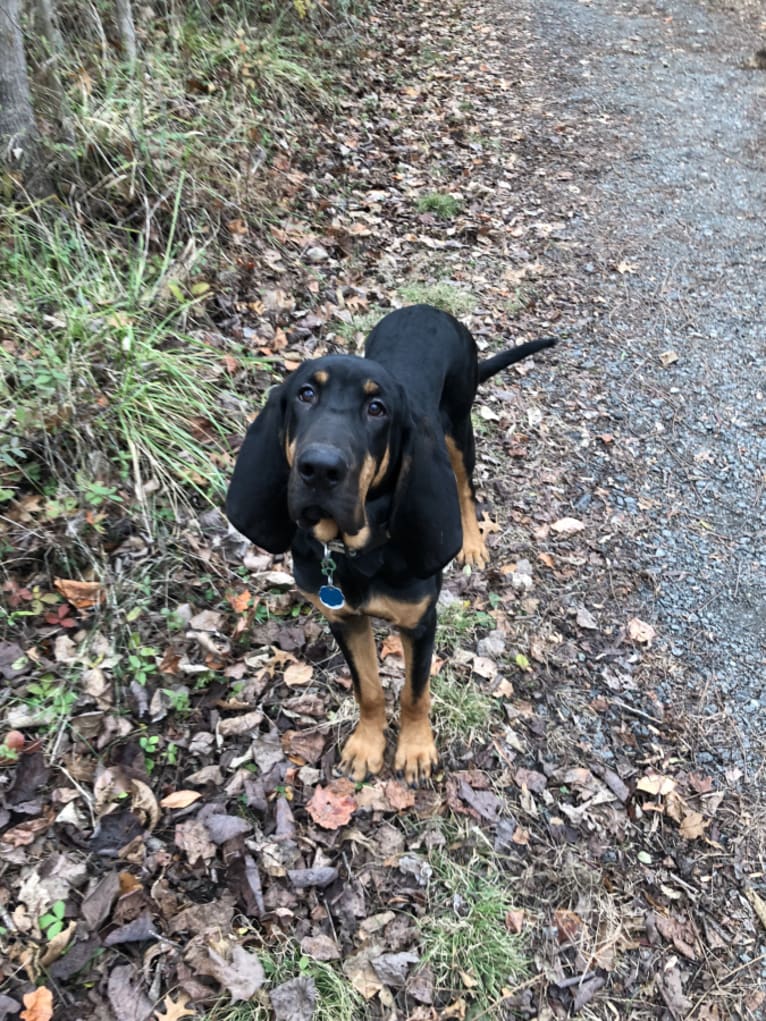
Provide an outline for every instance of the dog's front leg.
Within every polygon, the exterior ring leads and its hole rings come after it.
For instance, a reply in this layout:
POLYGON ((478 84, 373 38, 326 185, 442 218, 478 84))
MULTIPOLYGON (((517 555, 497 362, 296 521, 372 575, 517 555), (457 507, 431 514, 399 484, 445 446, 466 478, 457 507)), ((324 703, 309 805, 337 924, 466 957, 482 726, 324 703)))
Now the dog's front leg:
POLYGON ((430 777, 432 770, 439 762, 429 717, 431 703, 430 688, 430 674, 436 627, 436 610, 432 605, 415 630, 400 628, 405 660, 405 681, 400 700, 400 731, 395 760, 395 768, 411 785, 430 777))
POLYGON ((368 774, 377 774, 383 766, 385 747, 385 733, 386 719, 384 694, 380 683, 375 644, 370 619, 365 615, 347 617, 331 624, 331 630, 349 666, 360 713, 359 723, 345 744, 341 756, 340 768, 347 775, 358 781, 363 781, 368 774))

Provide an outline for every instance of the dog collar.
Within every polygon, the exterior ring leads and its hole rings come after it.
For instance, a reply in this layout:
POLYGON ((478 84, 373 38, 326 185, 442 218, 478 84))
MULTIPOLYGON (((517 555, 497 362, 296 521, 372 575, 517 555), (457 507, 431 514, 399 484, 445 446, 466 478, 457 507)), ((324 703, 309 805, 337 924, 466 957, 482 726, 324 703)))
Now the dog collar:
MULTIPOLYGON (((318 595, 320 601, 326 608, 334 610, 342 609, 345 605, 345 597, 341 589, 334 584, 333 577, 337 565, 331 555, 333 551, 333 543, 325 543, 323 547, 323 555, 320 565, 320 569, 325 578, 326 583, 319 588, 318 595)), ((342 543, 335 542, 334 546, 341 546, 341 551, 345 552, 345 548, 342 543)))

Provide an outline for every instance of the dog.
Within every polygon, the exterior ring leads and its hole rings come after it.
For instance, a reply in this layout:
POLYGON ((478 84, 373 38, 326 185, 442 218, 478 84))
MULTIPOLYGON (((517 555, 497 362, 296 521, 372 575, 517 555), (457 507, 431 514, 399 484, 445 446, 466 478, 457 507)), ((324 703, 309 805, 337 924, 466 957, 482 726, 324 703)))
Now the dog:
POLYGON ((469 330, 450 314, 423 303, 390 312, 377 324, 366 341, 365 356, 330 355, 307 361, 270 392, 262 411, 250 426, 238 455, 227 496, 226 514, 236 529, 262 548, 277 555, 291 548, 297 588, 325 617, 348 664, 359 709, 359 722, 341 750, 340 769, 357 782, 381 771, 384 762, 386 714, 370 617, 382 618, 399 628, 404 652, 405 679, 400 698, 400 732, 393 766, 411 786, 429 778, 438 761, 431 725, 429 681, 442 570, 452 559, 480 568, 487 565, 487 549, 477 521, 473 475, 475 456, 471 411, 478 385, 508 366, 556 343, 553 337, 526 343, 479 362, 476 344, 469 330))

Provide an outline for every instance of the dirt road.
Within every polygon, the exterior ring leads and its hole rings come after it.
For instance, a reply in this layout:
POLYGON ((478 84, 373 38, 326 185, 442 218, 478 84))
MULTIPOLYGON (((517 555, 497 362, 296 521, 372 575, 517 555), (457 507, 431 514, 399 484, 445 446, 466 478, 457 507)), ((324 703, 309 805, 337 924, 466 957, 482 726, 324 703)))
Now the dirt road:
POLYGON ((683 681, 705 712, 720 712, 733 725, 720 734, 719 761, 744 761, 752 773, 762 761, 766 710, 766 570, 764 482, 766 478, 766 238, 763 230, 766 194, 766 73, 751 66, 759 41, 756 21, 697 2, 642 2, 550 0, 503 11, 527 102, 539 113, 537 128, 549 147, 549 177, 558 177, 559 204, 568 221, 558 244, 565 271, 589 298, 587 315, 573 328, 572 347, 577 354, 559 404, 564 414, 572 392, 599 409, 599 421, 615 433, 614 453, 607 461, 594 443, 582 445, 582 507, 600 499, 625 520, 646 578, 645 607, 683 681))

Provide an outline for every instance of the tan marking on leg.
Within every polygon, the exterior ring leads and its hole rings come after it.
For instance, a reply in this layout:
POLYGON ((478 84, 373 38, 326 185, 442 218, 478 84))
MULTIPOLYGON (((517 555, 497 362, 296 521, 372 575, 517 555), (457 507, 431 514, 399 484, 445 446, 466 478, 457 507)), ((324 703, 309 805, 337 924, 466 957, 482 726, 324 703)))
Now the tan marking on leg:
POLYGON ((385 733, 386 719, 384 694, 379 679, 376 647, 370 621, 365 615, 344 622, 344 640, 354 664, 358 679, 358 699, 360 715, 359 723, 345 744, 341 756, 340 768, 356 781, 363 781, 368 774, 377 774, 382 769, 385 750, 385 733))
POLYGON ((430 604, 430 597, 426 596, 416 602, 406 602, 397 600, 389 596, 378 595, 371 598, 363 607, 364 612, 371 616, 378 617, 391 622, 398 627, 413 630, 417 627, 430 604))
POLYGON ((359 611, 353 609, 347 606, 337 609, 333 609, 324 605, 319 598, 318 594, 309 592, 299 589, 300 594, 316 609, 332 623, 340 623, 346 621, 349 617, 359 615, 359 611))
POLYGON ((370 619, 347 606, 337 611, 322 604, 317 594, 299 590, 305 599, 323 614, 331 623, 342 624, 344 628, 344 640, 354 664, 358 680, 358 701, 360 713, 359 723, 348 739, 341 754, 340 769, 357 781, 363 781, 367 775, 378 773, 382 768, 385 749, 385 700, 378 674, 377 655, 370 619))
POLYGON ((445 440, 452 468, 456 478, 463 535, 463 546, 457 557, 458 562, 482 568, 487 566, 489 558, 488 550, 478 525, 475 501, 472 492, 469 478, 462 454, 453 438, 446 434, 445 440))
POLYGON ((429 718, 431 704, 430 685, 428 680, 423 691, 418 699, 414 699, 412 683, 413 655, 413 645, 411 637, 404 633, 400 633, 405 659, 405 682, 400 699, 400 730, 395 759, 395 770, 403 772, 406 783, 413 784, 430 777, 432 770, 438 763, 438 756, 429 718))

